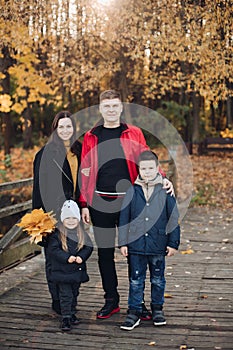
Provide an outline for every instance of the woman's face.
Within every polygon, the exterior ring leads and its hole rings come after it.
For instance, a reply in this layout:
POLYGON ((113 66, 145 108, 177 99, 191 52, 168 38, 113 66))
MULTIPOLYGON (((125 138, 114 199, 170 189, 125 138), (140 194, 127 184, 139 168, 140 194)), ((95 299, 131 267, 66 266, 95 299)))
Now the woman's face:
POLYGON ((64 141, 70 140, 74 132, 74 130, 71 119, 69 118, 63 118, 58 121, 57 133, 60 139, 64 141))

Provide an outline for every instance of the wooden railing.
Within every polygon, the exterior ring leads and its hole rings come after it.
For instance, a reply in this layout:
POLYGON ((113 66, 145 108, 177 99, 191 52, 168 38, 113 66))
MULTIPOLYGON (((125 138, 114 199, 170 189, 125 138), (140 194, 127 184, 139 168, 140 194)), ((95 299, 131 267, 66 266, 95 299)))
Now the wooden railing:
MULTIPOLYGON (((25 237, 21 228, 15 225, 0 239, 0 270, 3 270, 12 266, 13 266, 28 257, 40 253, 41 249, 38 245, 30 243, 28 235, 25 237)), ((8 217, 14 214, 24 212, 31 209, 32 201, 28 199, 28 201, 21 203, 5 207, 0 209, 0 218, 8 217)), ((11 191, 17 188, 22 188, 26 186, 31 186, 33 182, 32 178, 11 182, 0 184, 0 193, 7 191, 11 191)))
MULTIPOLYGON (((25 238, 25 235, 20 227, 14 225, 0 240, 0 271, 15 265, 30 256, 37 254, 41 252, 41 247, 35 244, 31 244, 27 235, 25 238)), ((8 217, 14 214, 24 212, 30 210, 32 205, 32 200, 28 200, 28 201, 13 205, 2 208, 0 208, 0 218, 8 217)), ((22 188, 26 186, 31 186, 33 182, 33 178, 28 178, 17 181, 0 184, 0 197, 2 192, 7 191, 11 191, 17 188, 22 188)), ((166 173, 168 178, 172 181, 175 188, 176 188, 176 169, 173 160, 169 159, 170 160, 161 160, 160 162, 162 165, 168 163, 168 169, 166 173)))

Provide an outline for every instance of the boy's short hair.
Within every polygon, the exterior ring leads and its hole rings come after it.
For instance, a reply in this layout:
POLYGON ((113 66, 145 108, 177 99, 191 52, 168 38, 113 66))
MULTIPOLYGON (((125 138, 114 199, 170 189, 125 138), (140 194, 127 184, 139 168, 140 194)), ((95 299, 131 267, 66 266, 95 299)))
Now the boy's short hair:
POLYGON ((158 160, 158 156, 153 151, 147 150, 149 151, 145 151, 140 154, 138 160, 138 166, 139 166, 141 161, 152 160, 154 160, 156 163, 157 166, 159 162, 158 160))
POLYGON ((121 100, 121 96, 120 92, 119 92, 115 90, 107 90, 103 91, 100 95, 100 102, 101 102, 106 99, 113 99, 117 98, 121 100))

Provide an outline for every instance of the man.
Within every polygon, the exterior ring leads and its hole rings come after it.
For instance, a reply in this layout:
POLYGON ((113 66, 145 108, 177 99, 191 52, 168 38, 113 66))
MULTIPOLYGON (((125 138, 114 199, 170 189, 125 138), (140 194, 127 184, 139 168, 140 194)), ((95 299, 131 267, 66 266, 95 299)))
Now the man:
MULTIPOLYGON (((138 174, 137 164, 138 156, 144 151, 149 149, 142 132, 139 128, 125 123, 121 119, 121 114, 123 110, 120 93, 114 90, 107 90, 100 94, 100 101, 99 110, 103 118, 98 122, 96 126, 85 134, 82 146, 81 167, 82 184, 80 201, 82 208, 82 218, 85 224, 90 223, 90 216, 93 226, 95 239, 98 247, 98 263, 104 291, 105 304, 97 313, 97 318, 108 318, 113 314, 119 311, 119 295, 117 289, 118 283, 114 259, 116 230, 118 225, 119 215, 122 201, 126 192, 129 187, 135 180, 138 174)), ((149 319, 152 317, 143 304, 142 319, 149 319)), ((169 188, 169 192, 173 191, 172 183, 165 179, 166 188, 169 188)))

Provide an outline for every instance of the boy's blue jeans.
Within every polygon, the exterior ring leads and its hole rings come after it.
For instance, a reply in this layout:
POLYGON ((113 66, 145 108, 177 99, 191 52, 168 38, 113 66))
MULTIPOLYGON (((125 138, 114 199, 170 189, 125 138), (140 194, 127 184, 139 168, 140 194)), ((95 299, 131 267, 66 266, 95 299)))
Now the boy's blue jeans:
POLYGON ((130 285, 129 289, 128 306, 129 309, 132 310, 142 311, 142 303, 144 300, 144 294, 145 282, 146 278, 147 266, 149 266, 150 275, 151 291, 151 305, 157 305, 162 306, 164 302, 164 294, 166 282, 164 275, 165 267, 165 255, 151 255, 129 254, 128 258, 129 270, 129 277, 130 285))

